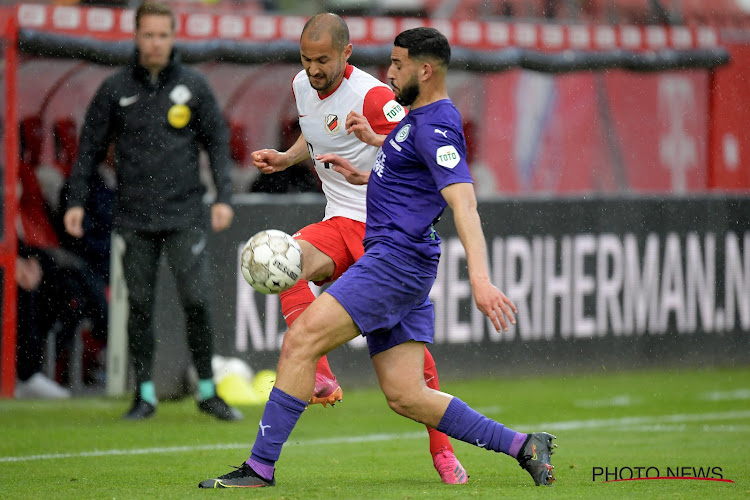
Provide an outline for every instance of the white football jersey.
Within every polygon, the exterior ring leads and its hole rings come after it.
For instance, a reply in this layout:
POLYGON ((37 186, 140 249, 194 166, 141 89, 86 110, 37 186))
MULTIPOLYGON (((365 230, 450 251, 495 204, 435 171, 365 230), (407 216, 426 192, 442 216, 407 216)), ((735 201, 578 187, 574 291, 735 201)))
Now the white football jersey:
POLYGON ((335 153, 349 160, 360 170, 371 171, 379 148, 362 143, 354 134, 346 134, 345 121, 349 111, 355 111, 364 115, 377 134, 388 134, 406 114, 405 109, 395 101, 393 91, 386 85, 367 73, 347 64, 342 82, 332 93, 322 96, 311 86, 304 69, 297 74, 292 85, 298 112, 301 131, 306 141, 327 201, 324 220, 340 216, 363 222, 366 218, 366 185, 358 186, 348 183, 344 177, 329 167, 314 160, 316 154, 335 153))

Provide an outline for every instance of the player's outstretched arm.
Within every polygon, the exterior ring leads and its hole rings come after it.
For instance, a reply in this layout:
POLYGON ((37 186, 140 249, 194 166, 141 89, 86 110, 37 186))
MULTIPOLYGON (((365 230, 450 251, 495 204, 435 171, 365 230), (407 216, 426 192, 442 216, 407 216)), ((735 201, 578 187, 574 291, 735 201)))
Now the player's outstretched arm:
POLYGON ((490 318, 497 331, 508 330, 508 321, 511 325, 516 323, 514 314, 517 313, 517 308, 507 296, 490 282, 487 263, 486 243, 481 226, 473 185, 469 183, 455 183, 444 188, 440 191, 454 213, 454 221, 460 239, 465 249, 470 280, 475 302, 479 310, 490 318))
POLYGON ((366 117, 363 115, 354 111, 350 111, 346 118, 345 125, 347 134, 354 133, 359 140, 369 145, 376 147, 381 147, 383 144, 386 136, 374 132, 366 117))
POLYGON ((263 149, 252 152, 251 157, 253 161, 253 165, 265 174, 269 174, 282 171, 289 167, 298 163, 309 157, 309 151, 304 137, 301 133, 296 142, 285 152, 280 152, 274 149, 263 149))
POLYGON ((367 184, 371 172, 360 171, 350 162, 346 159, 336 154, 323 154, 321 155, 316 155, 315 160, 324 163, 329 163, 333 169, 335 171, 343 175, 349 184, 358 185, 362 185, 367 184))

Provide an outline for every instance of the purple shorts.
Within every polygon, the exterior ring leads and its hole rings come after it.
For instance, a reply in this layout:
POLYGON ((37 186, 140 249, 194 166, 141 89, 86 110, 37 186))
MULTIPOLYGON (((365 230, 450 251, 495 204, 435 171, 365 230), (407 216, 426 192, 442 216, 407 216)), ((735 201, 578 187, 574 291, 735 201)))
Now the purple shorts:
POLYGON ((410 340, 432 343, 434 336, 434 314, 433 305, 429 298, 429 294, 436 277, 414 269, 409 269, 408 264, 400 261, 398 267, 390 260, 388 254, 374 254, 366 253, 325 291, 331 295, 344 307, 366 339, 371 357, 378 353, 410 340))

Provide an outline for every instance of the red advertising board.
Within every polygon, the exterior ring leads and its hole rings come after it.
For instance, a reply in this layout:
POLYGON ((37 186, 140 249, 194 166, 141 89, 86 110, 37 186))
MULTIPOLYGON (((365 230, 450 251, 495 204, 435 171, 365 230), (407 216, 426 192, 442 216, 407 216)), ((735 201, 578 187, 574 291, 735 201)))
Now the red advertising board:
POLYGON ((555 76, 526 71, 515 71, 484 76, 482 80, 484 100, 480 117, 462 110, 466 120, 482 125, 470 127, 479 143, 476 159, 478 170, 485 166, 494 176, 496 191, 513 194, 544 193, 566 194, 600 192, 681 193, 706 190, 708 107, 708 75, 706 71, 686 71, 649 74, 632 73, 618 70, 598 73, 579 73, 555 76))
POLYGON ((747 125, 750 121, 750 80, 747 75, 750 67, 750 44, 731 44, 730 48, 731 60, 729 64, 716 70, 712 83, 710 98, 711 102, 710 161, 709 180, 711 188, 718 190, 740 190, 746 192, 750 190, 750 169, 748 165, 750 158, 750 135, 747 131, 747 125))

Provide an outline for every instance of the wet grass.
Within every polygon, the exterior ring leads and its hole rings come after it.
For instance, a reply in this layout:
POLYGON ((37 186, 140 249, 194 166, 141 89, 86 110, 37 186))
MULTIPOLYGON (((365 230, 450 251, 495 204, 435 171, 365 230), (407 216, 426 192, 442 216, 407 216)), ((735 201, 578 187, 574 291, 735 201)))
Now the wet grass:
POLYGON ((219 496, 271 498, 483 498, 539 496, 557 498, 750 498, 747 443, 750 438, 750 368, 639 372, 521 379, 490 379, 443 383, 443 389, 456 395, 481 412, 520 431, 546 430, 558 436, 559 451, 553 458, 558 480, 552 488, 537 488, 513 459, 456 442, 455 451, 471 476, 468 486, 443 486, 431 465, 425 428, 390 412, 378 390, 345 390, 344 402, 334 408, 311 407, 304 415, 278 463, 276 488, 219 492, 197 490, 198 481, 227 471, 247 458, 263 407, 243 407, 246 419, 238 423, 219 423, 197 412, 193 400, 161 403, 156 417, 146 422, 125 422, 119 419, 130 403, 126 399, 80 398, 64 402, 0 400, 0 487, 5 498, 215 498, 219 496), (701 466, 712 479, 728 479, 735 482, 679 479, 606 482, 605 471, 618 480, 639 473, 653 475, 699 475, 701 466))

